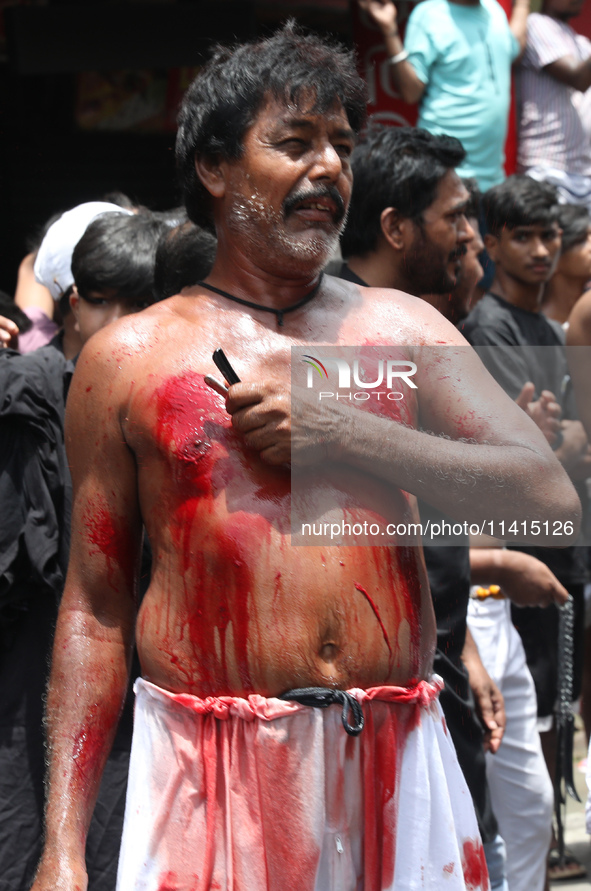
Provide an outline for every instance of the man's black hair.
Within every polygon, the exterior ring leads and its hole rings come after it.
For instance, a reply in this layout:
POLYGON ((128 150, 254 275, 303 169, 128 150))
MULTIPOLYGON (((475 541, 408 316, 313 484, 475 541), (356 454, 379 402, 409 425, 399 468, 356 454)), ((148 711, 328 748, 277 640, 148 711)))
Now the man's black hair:
POLYGON ((476 179, 472 178, 462 178, 462 182, 468 191, 469 195, 468 203, 465 211, 466 217, 479 219, 482 196, 476 179))
POLYGON ((383 210, 393 206, 401 216, 421 222, 422 214, 435 200, 438 184, 445 174, 459 165, 465 159, 465 150, 457 138, 443 135, 434 135, 422 129, 407 127, 372 126, 352 154, 353 188, 347 224, 341 236, 341 250, 344 257, 363 256, 377 248, 381 231, 380 217, 383 210))
POLYGON ((99 200, 104 202, 111 203, 128 210, 134 210, 138 207, 138 203, 133 201, 128 195, 119 190, 115 189, 108 192, 102 195, 99 200))
POLYGON ((313 34, 304 34, 292 19, 272 37, 230 48, 217 47, 212 56, 185 93, 179 116, 176 149, 177 166, 188 215, 193 222, 213 232, 209 195, 195 172, 195 158, 200 156, 213 159, 236 160, 241 157, 245 132, 254 122, 267 97, 271 96, 294 107, 304 100, 308 111, 308 101, 313 97, 312 110, 321 114, 332 108, 336 101, 342 103, 352 130, 358 134, 364 122, 366 113, 366 91, 364 82, 357 73, 353 55, 340 45, 333 45, 313 34))
POLYGON ((164 232, 170 231, 166 224, 145 213, 130 215, 113 212, 103 214, 92 221, 74 249, 72 259, 72 272, 79 294, 83 297, 93 291, 102 291, 113 288, 125 299, 153 296, 154 266, 157 245, 164 232))
POLYGON ((18 327, 21 334, 31 329, 33 323, 30 318, 26 315, 22 309, 15 304, 13 298, 5 292, 0 290, 0 315, 13 321, 18 327))
POLYGON ((535 180, 527 175, 517 174, 510 176, 498 185, 491 188, 483 195, 482 205, 488 231, 498 237, 503 229, 512 230, 520 226, 539 225, 547 226, 557 222, 559 212, 557 191, 553 185, 535 180))
POLYGON ((168 231, 159 243, 156 253, 154 276, 154 291, 157 299, 162 300, 179 293, 183 288, 193 286, 208 275, 215 259, 217 241, 213 235, 189 221, 176 228, 168 231))
POLYGON ((562 230, 562 242, 561 251, 563 253, 585 242, 588 236, 591 223, 591 218, 586 207, 577 205, 568 204, 559 206, 558 222, 562 230))

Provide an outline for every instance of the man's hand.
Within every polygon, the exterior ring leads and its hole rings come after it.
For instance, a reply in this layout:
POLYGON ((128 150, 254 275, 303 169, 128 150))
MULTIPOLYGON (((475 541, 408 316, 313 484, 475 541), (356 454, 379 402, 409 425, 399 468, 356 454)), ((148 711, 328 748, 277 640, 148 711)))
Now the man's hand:
POLYGON ((385 35, 390 35, 397 32, 397 10, 392 0, 358 0, 359 7, 368 14, 370 18, 385 35))
POLYGON ((533 556, 519 551, 496 548, 476 548, 470 548, 470 557, 472 580, 473 584, 487 584, 492 581, 500 586, 502 593, 519 607, 546 607, 553 603, 560 607, 568 600, 568 592, 546 565, 533 556))
POLYGON ((226 399, 226 408, 232 419, 232 426, 243 438, 247 446, 259 452, 261 459, 267 463, 276 465, 291 463, 291 401, 289 392, 283 384, 273 379, 257 383, 240 382, 229 387, 226 399))
POLYGON ((563 441, 555 451, 556 456, 571 478, 575 480, 584 479, 591 475, 591 453, 584 428, 580 421, 564 420, 560 422, 561 408, 552 392, 544 390, 537 401, 532 401, 535 389, 534 384, 527 381, 515 401, 532 419, 544 435, 551 446, 556 447, 557 436, 561 435, 563 441))
POLYGON ((319 463, 329 457, 335 458, 338 452, 338 442, 347 426, 347 409, 336 405, 320 404, 306 390, 294 389, 290 392, 283 382, 275 380, 269 380, 253 384, 242 382, 229 387, 226 403, 227 411, 231 415, 233 427, 243 438, 247 446, 257 451, 264 462, 273 465, 293 464, 301 467, 319 463))
POLYGON ((547 390, 543 390, 538 400, 532 401, 536 386, 531 382, 527 382, 515 401, 530 417, 536 424, 544 435, 551 446, 555 443, 560 424, 561 408, 553 393, 547 390))
POLYGON ((392 0, 358 0, 359 6, 369 17, 380 31, 384 40, 386 51, 391 60, 390 73, 395 88, 404 102, 412 104, 419 102, 424 92, 426 85, 418 76, 410 61, 405 58, 404 52, 405 48, 399 33, 396 8, 392 0), (398 58, 396 64, 391 61, 398 58))
POLYGON ((589 446, 585 429, 580 421, 565 421, 561 422, 560 429, 563 439, 562 444, 556 449, 555 454, 571 478, 577 480, 584 479, 591 475, 591 457, 589 453, 589 446))
POLYGON ((18 342, 19 328, 14 322, 7 318, 0 315, 0 348, 7 348, 18 349, 18 342))
POLYGON ((500 746, 506 725, 506 718, 503 697, 499 689, 486 670, 482 662, 476 645, 468 628, 465 645, 461 657, 468 672, 470 686, 474 696, 477 711, 485 728, 483 742, 484 750, 495 754, 500 746))

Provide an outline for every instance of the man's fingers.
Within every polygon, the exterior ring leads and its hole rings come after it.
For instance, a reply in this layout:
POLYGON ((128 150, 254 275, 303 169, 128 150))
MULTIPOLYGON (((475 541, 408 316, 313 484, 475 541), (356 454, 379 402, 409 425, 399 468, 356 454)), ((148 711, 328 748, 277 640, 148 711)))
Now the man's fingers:
POLYGON ((506 714, 504 704, 504 698, 498 689, 496 687, 492 698, 494 713, 494 719, 498 728, 501 732, 501 737, 504 732, 506 725, 506 714))
POLYGON ((526 382, 521 391, 515 400, 518 406, 524 410, 527 410, 528 404, 532 401, 535 391, 535 385, 531 382, 526 382))
POLYGON ((542 390, 540 396, 540 400, 546 402, 550 402, 557 405, 558 404, 554 393, 548 390, 542 390))
POLYGON ((19 335, 19 328, 13 321, 0 315, 0 347, 8 347, 13 339, 19 335))
POLYGON ((546 413, 551 415, 554 417, 558 417, 561 415, 562 411, 560 404, 556 400, 552 393, 547 393, 548 398, 541 397, 540 401, 543 406, 546 413))
POLYGON ((275 429, 279 422, 283 419, 284 415, 280 412, 255 404, 238 410, 232 414, 232 424, 235 430, 245 436, 250 432, 269 427, 275 429))
POLYGON ((489 690, 482 686, 478 689, 474 689, 474 691, 481 719, 484 725, 490 730, 496 729, 498 723, 495 721, 493 704, 489 690))
POLYGON ((567 590, 558 581, 553 590, 553 602, 558 606, 562 606, 568 602, 569 598, 569 594, 567 590))
MULTIPOLYGON (((268 424, 256 427, 247 432, 240 431, 247 446, 259 452, 276 444, 281 445, 279 441, 283 438, 282 433, 278 426, 268 424)), ((290 439, 287 435, 286 439, 290 439)))
POLYGON ((232 416, 241 409, 253 405, 261 403, 265 397, 271 393, 269 384, 264 382, 251 383, 241 382, 231 386, 228 391, 227 404, 227 410, 232 416))
POLYGON ((291 455, 289 446, 282 446, 274 445, 269 448, 264 449, 258 453, 264 463, 274 466, 285 465, 289 465, 291 462, 291 455))

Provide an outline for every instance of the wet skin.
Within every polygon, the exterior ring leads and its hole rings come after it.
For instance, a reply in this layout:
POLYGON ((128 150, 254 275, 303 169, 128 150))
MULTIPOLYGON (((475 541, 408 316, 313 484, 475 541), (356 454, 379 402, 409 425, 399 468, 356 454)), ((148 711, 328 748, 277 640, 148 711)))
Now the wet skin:
MULTIPOLYGON (((233 429, 222 398, 204 386, 203 377, 214 370, 210 354, 221 345, 244 382, 277 381, 289 391, 291 345, 408 344, 464 343, 463 338, 431 307, 400 292, 362 289, 326 278, 315 300, 287 316, 283 329, 268 315, 196 288, 151 308, 128 324, 125 319, 93 338, 80 359, 69 402, 70 453, 75 490, 72 554, 63 613, 79 598, 86 637, 85 609, 96 619, 103 596, 108 620, 91 634, 106 635, 114 643, 132 638, 134 611, 130 596, 142 519, 154 552, 153 579, 137 618, 136 638, 144 675, 164 688, 202 695, 278 694, 288 688, 310 684, 345 687, 408 682, 429 674, 434 648, 434 620, 420 549, 373 547, 336 548, 290 547, 290 477, 283 458, 274 469, 233 429)), ((197 160, 197 170, 212 195, 219 250, 209 282, 234 294, 276 308, 292 306, 308 292, 331 247, 350 195, 352 138, 344 111, 338 106, 322 114, 269 101, 244 137, 244 156, 237 162, 197 160)), ((489 443, 504 441, 495 420, 513 410, 489 392, 480 370, 463 355, 442 362, 430 351, 419 357, 418 387, 400 412, 396 403, 360 403, 353 415, 376 408, 409 429, 420 425, 437 433, 489 443)), ((310 520, 323 521, 321 502, 326 489, 334 495, 343 513, 329 520, 407 522, 415 517, 415 500, 400 493, 400 474, 373 474, 373 461, 383 449, 383 433, 376 439, 369 473, 350 465, 322 475, 308 490, 310 520)), ((519 411, 509 426, 513 435, 530 440, 519 411)), ((438 471, 440 477, 458 473, 456 456, 438 471)), ((63 627, 66 647, 72 623, 64 619, 58 633, 58 648, 63 627)), ((416 469, 411 461, 405 480, 409 489, 416 469)), ((446 506, 453 491, 444 485, 446 506)), ((439 440, 437 456, 447 450, 439 440)))
MULTIPOLYGON (((290 387, 290 346, 405 344, 417 363, 418 406, 413 401, 389 419, 371 414, 368 405, 335 413, 342 468, 310 486, 309 507, 313 514, 325 486, 337 493, 345 519, 410 519, 415 503, 401 488, 481 519, 497 516, 512 492, 520 514, 571 516, 579 506, 543 436, 487 375, 469 350, 423 350, 421 344, 466 344, 460 334, 425 302, 403 294, 325 279, 315 299, 285 317, 284 329, 268 314, 196 288, 107 327, 92 337, 80 356, 68 398, 66 433, 74 490, 70 564, 57 627, 47 709, 51 757, 46 844, 34 891, 85 889, 84 843, 100 777, 125 693, 134 631, 144 675, 171 691, 211 695, 281 692, 298 684, 353 686, 410 682, 430 672, 435 641, 434 619, 420 549, 290 547, 288 519, 291 425, 284 391, 290 387), (227 405, 203 385, 203 376, 214 372, 211 353, 221 345, 244 382, 231 389, 227 405), (144 523, 154 552, 154 575, 136 620, 135 582, 144 523), (262 418, 259 448, 250 426, 253 419, 262 418), (542 477, 548 484, 543 490, 529 483, 542 477), (415 430, 415 424, 444 438, 415 430)), ((219 246, 209 283, 262 305, 285 309, 301 300, 317 282, 338 232, 341 211, 350 195, 352 139, 344 112, 338 105, 321 116, 309 108, 285 108, 270 100, 245 135, 243 158, 233 162, 196 158, 196 169, 211 198, 219 246)), ((311 425, 327 430, 314 411, 311 425)))
MULTIPOLYGON (((77 418, 72 468, 77 490, 67 604, 80 592, 83 613, 88 597, 93 614, 103 594, 130 636, 133 622, 132 574, 143 517, 154 554, 154 574, 137 619, 136 638, 144 676, 165 688, 202 695, 278 694, 293 686, 316 685, 345 687, 408 682, 430 672, 435 639, 433 613, 420 549, 378 547, 291 547, 289 536, 290 475, 285 466, 268 467, 232 428, 223 399, 204 384, 203 376, 214 371, 211 354, 221 343, 243 381, 279 380, 289 389, 291 345, 313 343, 312 353, 329 344, 350 345, 363 334, 364 343, 465 343, 459 334, 423 301, 398 292, 365 289, 327 278, 316 300, 289 316, 283 331, 261 310, 246 314, 234 303, 196 289, 150 308, 131 321, 124 320, 93 338, 79 361, 69 405, 70 418, 77 418)), ((479 441, 497 442, 501 407, 487 388, 480 366, 464 370, 461 364, 470 355, 460 350, 453 375, 438 354, 413 345, 407 352, 420 364, 416 379, 422 404, 409 397, 400 413, 396 403, 378 403, 393 421, 479 441)), ((337 474, 325 473, 309 489, 309 514, 314 523, 324 518, 316 509, 326 488, 335 493, 348 522, 408 522, 414 517, 414 499, 390 482, 342 465, 337 474)), ((351 412, 369 411, 376 403, 362 402, 351 412)), ((522 413, 518 411, 510 426, 519 429, 522 413)))
MULTIPOLYGON (((140 509, 154 553, 153 579, 137 617, 136 639, 144 676, 166 689, 209 695, 261 693, 270 696, 296 686, 316 685, 345 687, 406 682, 429 673, 434 645, 434 626, 420 549, 378 547, 292 547, 290 543, 290 469, 267 467, 233 429, 222 398, 203 383, 203 376, 214 371, 211 354, 221 342, 244 380, 272 378, 290 382, 290 346, 305 342, 310 328, 317 330, 318 343, 330 343, 335 330, 341 343, 351 343, 364 315, 361 304, 340 319, 344 286, 330 283, 314 308, 290 318, 291 337, 277 332, 275 320, 253 319, 219 298, 185 296, 175 298, 121 327, 101 359, 106 378, 114 377, 107 393, 84 392, 85 404, 99 400, 93 410, 118 419, 124 441, 136 467, 140 509), (213 315, 217 319, 214 333, 207 334, 213 315)), ((328 490, 340 493, 341 517, 351 522, 409 522, 416 519, 413 498, 349 468, 344 474, 318 473, 317 486, 310 489, 306 506, 315 521, 323 521, 316 504, 328 490)), ((122 504, 104 488, 78 504, 75 521, 81 532, 80 545, 97 561, 105 560, 103 572, 109 585, 120 585, 116 569, 136 547, 137 527, 124 533, 116 526, 122 504), (109 541, 116 538, 130 545, 110 553, 109 541)), ((380 403, 380 413, 416 425, 417 402, 410 396, 400 412, 398 403, 380 403)), ((391 308, 365 327, 370 340, 383 338, 385 321, 400 328, 400 310, 391 308)), ((105 467, 109 430, 88 444, 96 453, 96 466, 105 467)), ((93 360, 83 355, 81 368, 93 360)))

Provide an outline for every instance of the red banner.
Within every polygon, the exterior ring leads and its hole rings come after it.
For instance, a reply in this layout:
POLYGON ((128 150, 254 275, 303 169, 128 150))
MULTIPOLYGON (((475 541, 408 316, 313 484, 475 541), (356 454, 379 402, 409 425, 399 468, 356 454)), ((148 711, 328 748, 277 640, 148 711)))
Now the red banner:
MULTIPOLYGON (((353 21, 353 32, 359 61, 360 73, 366 81, 369 93, 368 112, 370 119, 384 124, 401 125, 415 125, 418 114, 417 105, 409 105, 402 100, 394 88, 390 74, 388 57, 381 33, 364 12, 360 9, 356 0, 352 0, 351 5, 353 21)), ((402 36, 410 13, 419 0, 401 0, 397 5, 399 30, 402 36)))
MULTIPOLYGON (((360 72, 367 82, 369 95, 368 112, 370 119, 386 124, 399 125, 415 125, 418 115, 417 106, 404 103, 394 88, 390 77, 388 58, 381 33, 365 13, 360 10, 356 0, 351 0, 354 38, 359 58, 360 72)), ((515 171, 517 150, 514 102, 512 97, 507 138, 505 149, 506 155, 505 169, 508 174, 515 171)), ((407 20, 413 8, 419 0, 402 0, 397 4, 399 30, 403 38, 407 20)), ((506 13, 510 13, 512 0, 498 0, 506 13)), ((591 10, 588 17, 591 23, 591 10)))

